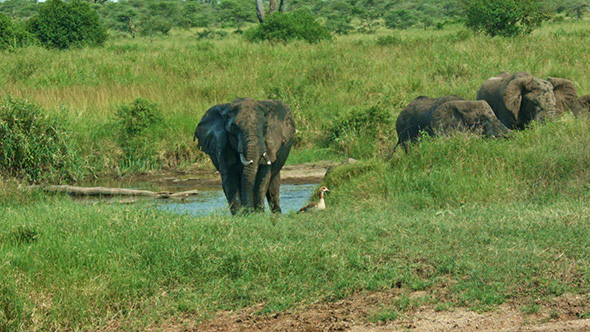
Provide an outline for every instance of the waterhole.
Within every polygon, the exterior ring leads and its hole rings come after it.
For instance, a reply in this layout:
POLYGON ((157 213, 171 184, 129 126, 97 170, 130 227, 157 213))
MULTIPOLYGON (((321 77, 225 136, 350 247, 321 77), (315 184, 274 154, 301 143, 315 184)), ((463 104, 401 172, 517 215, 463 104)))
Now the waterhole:
MULTIPOLYGON (((181 203, 172 201, 168 202, 163 202, 159 207, 160 209, 181 214, 200 215, 204 215, 213 213, 224 214, 229 214, 228 203, 222 190, 201 190, 197 196, 190 202, 181 203)), ((284 214, 292 211, 296 211, 307 204, 310 198, 317 186, 316 184, 282 184, 280 189, 281 208, 284 214)))
MULTIPOLYGON (((157 201, 159 209, 173 213, 194 215, 193 216, 212 214, 230 214, 227 201, 221 187, 220 181, 189 178, 163 177, 165 178, 133 179, 122 180, 102 179, 80 184, 85 187, 99 187, 147 190, 157 192, 179 192, 198 189, 198 194, 181 201, 176 199, 162 199, 157 201)), ((281 208, 284 214, 298 210, 307 204, 317 187, 316 183, 290 183, 281 185, 280 190, 281 208)), ((112 201, 124 203, 134 203, 135 198, 112 197, 112 201)))

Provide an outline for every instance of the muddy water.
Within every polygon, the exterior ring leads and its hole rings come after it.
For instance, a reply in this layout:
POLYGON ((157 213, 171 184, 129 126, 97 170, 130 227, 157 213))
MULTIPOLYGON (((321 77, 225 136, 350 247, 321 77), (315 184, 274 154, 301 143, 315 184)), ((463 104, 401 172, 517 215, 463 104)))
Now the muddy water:
MULTIPOLYGON (((213 213, 224 214, 229 214, 227 201, 222 190, 203 190, 199 191, 199 195, 192 201, 184 203, 174 202, 163 202, 160 206, 161 209, 182 214, 199 215, 204 215, 213 213)), ((315 184, 283 184, 280 188, 281 207, 284 214, 292 211, 296 211, 307 204, 317 185, 315 184)))

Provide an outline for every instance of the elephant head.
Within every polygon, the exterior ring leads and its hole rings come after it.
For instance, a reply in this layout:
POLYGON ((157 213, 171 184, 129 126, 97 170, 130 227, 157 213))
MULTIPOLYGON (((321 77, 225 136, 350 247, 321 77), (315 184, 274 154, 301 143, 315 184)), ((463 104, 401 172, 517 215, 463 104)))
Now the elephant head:
POLYGON ((483 136, 496 138, 509 136, 511 130, 507 128, 500 122, 487 102, 481 101, 454 100, 446 102, 436 109, 432 117, 431 125, 434 131, 440 133, 446 133, 452 131, 472 132, 481 133, 483 136))
POLYGON ((482 85, 477 94, 477 99, 487 101, 500 121, 510 129, 522 129, 532 121, 540 121, 558 115, 571 106, 576 94, 575 89, 571 81, 559 78, 552 78, 545 80, 537 78, 526 72, 521 72, 511 75, 504 72, 497 76, 489 79, 482 85))
MULTIPOLYGON (((277 175, 284 164, 289 153, 295 128, 291 113, 287 106, 280 102, 271 100, 257 101, 246 98, 235 100, 231 103, 214 106, 207 111, 196 128, 195 137, 198 141, 198 147, 203 151, 208 154, 221 175, 223 187, 230 205, 230 209, 234 214, 240 206, 249 209, 264 209, 264 198, 273 179, 277 175)), ((278 182, 276 188, 276 202, 271 202, 271 207, 281 209, 278 205, 278 182)))
POLYGON ((576 118, 589 118, 590 116, 590 94, 582 96, 575 101, 572 106, 572 112, 576 118))

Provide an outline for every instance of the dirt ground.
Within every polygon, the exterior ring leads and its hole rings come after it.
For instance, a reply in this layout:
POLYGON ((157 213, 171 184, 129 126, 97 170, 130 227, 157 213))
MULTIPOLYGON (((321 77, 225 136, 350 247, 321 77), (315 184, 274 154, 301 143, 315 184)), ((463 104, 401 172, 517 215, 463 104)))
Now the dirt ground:
MULTIPOLYGON (((275 331, 295 332, 316 331, 384 332, 393 331, 461 331, 468 332, 477 331, 490 332, 494 331, 505 332, 567 332, 590 331, 590 319, 580 319, 590 308, 587 295, 566 294, 545 303, 539 304, 539 310, 532 314, 523 312, 523 306, 515 303, 506 303, 493 310, 480 313, 462 308, 451 308, 439 312, 428 306, 405 312, 394 321, 379 321, 373 318, 377 312, 401 295, 395 290, 391 292, 358 294, 337 302, 313 304, 302 310, 294 310, 276 314, 259 314, 264 307, 263 303, 237 312, 219 312, 216 317, 198 324, 191 323, 191 318, 181 321, 170 321, 156 328, 157 330, 172 331, 258 331, 266 332, 275 331)), ((424 297, 426 292, 418 292, 408 295, 412 297, 424 297)))

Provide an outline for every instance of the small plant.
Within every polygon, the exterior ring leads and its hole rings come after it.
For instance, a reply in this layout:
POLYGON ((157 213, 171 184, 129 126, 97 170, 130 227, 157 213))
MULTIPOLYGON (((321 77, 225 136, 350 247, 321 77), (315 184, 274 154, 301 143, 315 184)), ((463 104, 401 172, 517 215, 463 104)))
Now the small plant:
POLYGON ((386 36, 382 36, 378 37, 377 41, 377 45, 383 46, 398 45, 402 43, 403 41, 400 37, 392 35, 388 35, 386 36))
POLYGON ((248 30, 246 34, 247 39, 251 41, 258 41, 267 40, 273 42, 287 42, 298 39, 306 41, 309 43, 316 43, 325 40, 330 40, 332 37, 329 31, 319 23, 309 11, 303 10, 299 10, 290 13, 276 12, 266 18, 265 22, 252 29, 248 30))
POLYGON ((116 117, 120 128, 119 139, 119 143, 124 153, 123 166, 143 169, 148 168, 157 163, 155 155, 155 140, 151 136, 155 135, 154 130, 162 123, 163 119, 158 105, 142 98, 138 98, 130 104, 121 105, 116 112, 116 117))
POLYGON ((35 182, 46 180, 70 180, 76 177, 76 150, 72 147, 64 119, 58 116, 50 116, 37 106, 28 102, 9 98, 0 102, 0 172, 12 177, 23 178, 28 181, 35 182))
POLYGON ((377 106, 366 109, 355 110, 347 115, 335 121, 329 129, 325 131, 328 133, 327 139, 330 145, 335 145, 336 148, 347 155, 354 158, 362 158, 371 156, 388 146, 391 140, 390 135, 394 129, 394 119, 388 111, 377 106))
POLYGON ((62 0, 50 0, 41 4, 37 15, 29 19, 27 25, 27 30, 33 34, 39 41, 43 45, 48 48, 67 49, 74 46, 93 46, 102 44, 106 39, 107 35, 105 29, 102 25, 96 12, 88 3, 78 0, 67 3, 62 0))

